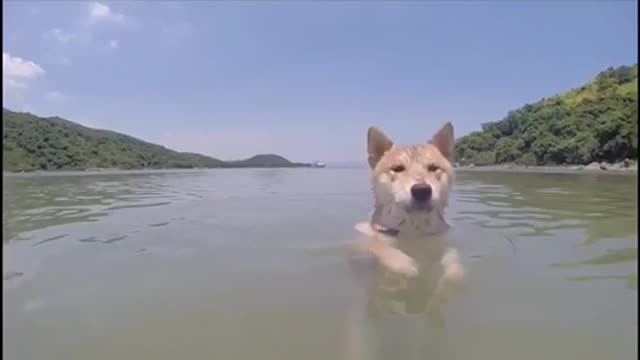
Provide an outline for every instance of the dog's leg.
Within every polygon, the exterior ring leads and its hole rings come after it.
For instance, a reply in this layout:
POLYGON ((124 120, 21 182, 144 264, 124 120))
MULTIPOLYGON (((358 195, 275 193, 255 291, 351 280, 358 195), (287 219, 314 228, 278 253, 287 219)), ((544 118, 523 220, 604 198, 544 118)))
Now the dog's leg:
POLYGON ((441 265, 443 268, 443 273, 438 281, 431 299, 427 307, 427 312, 437 324, 443 325, 442 313, 450 296, 461 284, 464 278, 464 269, 461 263, 458 251, 452 248, 448 248, 445 252, 441 260, 441 265))
POLYGON ((370 344, 368 340, 368 330, 365 326, 365 317, 362 313, 362 309, 355 308, 348 309, 345 320, 346 322, 344 329, 344 349, 342 354, 344 360, 372 360, 373 358, 370 352, 370 344))
POLYGON ((405 275, 405 276, 414 277, 418 275, 418 269, 414 260, 399 249, 395 248, 390 244, 395 240, 393 237, 382 234, 376 230, 368 223, 363 222, 356 225, 355 229, 365 236, 365 240, 359 242, 354 246, 353 250, 360 252, 366 252, 375 256, 379 263, 387 269, 393 272, 405 275))
POLYGON ((368 251, 374 255, 382 266, 393 272, 405 275, 405 276, 414 277, 418 275, 418 269, 414 260, 410 257, 400 250, 390 245, 389 241, 382 236, 377 236, 369 242, 367 246, 368 251))

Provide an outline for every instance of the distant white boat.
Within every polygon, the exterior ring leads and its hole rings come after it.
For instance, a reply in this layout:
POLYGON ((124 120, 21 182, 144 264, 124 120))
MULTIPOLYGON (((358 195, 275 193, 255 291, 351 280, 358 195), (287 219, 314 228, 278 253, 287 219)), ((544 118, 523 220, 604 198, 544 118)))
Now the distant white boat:
POLYGON ((313 163, 312 161, 311 167, 318 168, 322 168, 326 167, 326 164, 322 162, 318 161, 314 161, 313 163))

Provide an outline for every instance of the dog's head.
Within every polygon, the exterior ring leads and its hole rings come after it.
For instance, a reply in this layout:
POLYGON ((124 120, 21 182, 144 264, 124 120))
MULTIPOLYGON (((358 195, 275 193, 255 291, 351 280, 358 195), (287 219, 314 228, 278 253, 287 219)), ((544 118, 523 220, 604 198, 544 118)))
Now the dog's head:
POLYGON ((373 182, 376 205, 384 207, 395 212, 400 212, 404 214, 430 214, 435 210, 441 214, 447 205, 453 180, 453 169, 452 162, 454 154, 454 139, 453 128, 450 123, 446 123, 432 138, 427 144, 412 146, 397 146, 383 133, 378 129, 374 127, 369 128, 367 136, 369 163, 373 171, 373 182))

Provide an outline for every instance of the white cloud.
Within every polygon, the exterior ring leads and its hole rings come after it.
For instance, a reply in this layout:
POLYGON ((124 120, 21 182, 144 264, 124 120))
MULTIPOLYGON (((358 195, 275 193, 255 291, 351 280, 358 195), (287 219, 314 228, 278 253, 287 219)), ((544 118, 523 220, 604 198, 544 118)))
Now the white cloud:
POLYGON ((38 65, 32 61, 21 59, 23 58, 11 56, 9 53, 3 52, 3 73, 9 77, 13 77, 29 79, 36 77, 39 75, 44 74, 44 70, 38 65))
POLYGON ((20 89, 23 89, 27 87, 26 83, 24 82, 9 78, 5 79, 3 79, 3 85, 5 85, 9 87, 20 89))
POLYGON ((54 102, 58 102, 63 101, 67 99, 66 95, 59 91, 50 91, 45 94, 45 98, 47 101, 54 102))
POLYGON ((27 82, 32 80, 45 73, 44 69, 32 61, 27 60, 17 57, 12 56, 8 53, 3 52, 3 88, 6 86, 16 88, 27 88, 27 82))
POLYGON ((97 2, 89 3, 89 15, 88 13, 90 23, 94 23, 98 22, 103 21, 124 22, 125 18, 123 14, 112 11, 110 7, 101 3, 97 2))
POLYGON ((45 38, 52 39, 64 44, 68 43, 73 40, 76 36, 75 34, 69 33, 57 28, 54 28, 45 33, 45 38))
POLYGON ((119 46, 119 41, 117 40, 110 40, 108 44, 111 49, 117 49, 119 46))

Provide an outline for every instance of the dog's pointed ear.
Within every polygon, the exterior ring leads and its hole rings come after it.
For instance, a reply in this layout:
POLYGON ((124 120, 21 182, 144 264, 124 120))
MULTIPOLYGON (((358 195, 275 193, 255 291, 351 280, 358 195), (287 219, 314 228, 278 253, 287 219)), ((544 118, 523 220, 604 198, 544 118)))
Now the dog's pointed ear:
POLYGON ((393 147, 393 143, 382 131, 375 127, 369 127, 367 134, 368 161, 372 169, 375 166, 385 153, 393 147))
POLYGON ((455 145, 454 136, 454 130, 452 125, 449 121, 441 127, 441 128, 432 138, 429 143, 435 146, 440 152, 444 156, 448 159, 452 160, 454 156, 454 149, 455 145))

